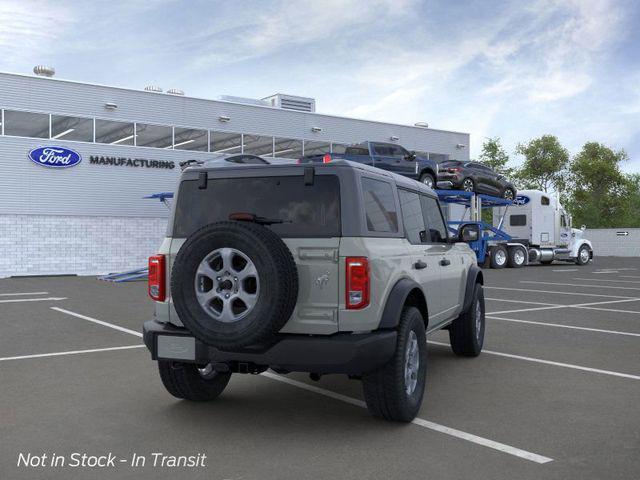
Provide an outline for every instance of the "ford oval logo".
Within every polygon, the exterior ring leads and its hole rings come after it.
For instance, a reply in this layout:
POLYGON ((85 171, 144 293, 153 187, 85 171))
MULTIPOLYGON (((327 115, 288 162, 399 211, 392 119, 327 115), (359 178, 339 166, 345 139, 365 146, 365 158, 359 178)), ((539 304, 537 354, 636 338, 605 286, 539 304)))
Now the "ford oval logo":
POLYGON ((517 195, 515 200, 514 203, 514 204, 519 206, 522 205, 526 205, 528 202, 529 204, 530 199, 528 196, 522 195, 517 195))
POLYGON ((73 150, 67 148, 54 146, 49 146, 45 147, 39 147, 31 150, 28 155, 29 159, 35 163, 42 166, 56 168, 67 168, 72 167, 78 164, 82 161, 81 155, 73 150))

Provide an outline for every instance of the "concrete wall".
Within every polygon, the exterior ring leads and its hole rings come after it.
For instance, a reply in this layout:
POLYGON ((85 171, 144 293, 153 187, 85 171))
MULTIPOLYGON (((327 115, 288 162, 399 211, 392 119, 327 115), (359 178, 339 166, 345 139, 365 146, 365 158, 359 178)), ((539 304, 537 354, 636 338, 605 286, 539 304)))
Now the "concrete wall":
POLYGON ((619 228, 615 229, 587 229, 583 237, 593 242, 594 256, 607 256, 636 257, 640 256, 640 228, 619 228), (625 232, 629 234, 624 235, 625 232))

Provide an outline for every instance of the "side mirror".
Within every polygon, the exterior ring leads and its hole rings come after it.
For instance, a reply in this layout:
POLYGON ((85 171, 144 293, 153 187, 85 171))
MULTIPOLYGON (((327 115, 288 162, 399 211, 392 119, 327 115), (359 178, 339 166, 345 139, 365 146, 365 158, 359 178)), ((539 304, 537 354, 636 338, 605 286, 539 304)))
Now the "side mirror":
POLYGON ((465 224, 460 227, 459 231, 458 240, 462 242, 466 242, 466 243, 475 241, 479 240, 480 236, 480 227, 476 224, 465 224))
POLYGON ((404 158, 409 161, 413 161, 416 159, 416 155, 415 151, 411 151, 407 154, 406 154, 404 158))

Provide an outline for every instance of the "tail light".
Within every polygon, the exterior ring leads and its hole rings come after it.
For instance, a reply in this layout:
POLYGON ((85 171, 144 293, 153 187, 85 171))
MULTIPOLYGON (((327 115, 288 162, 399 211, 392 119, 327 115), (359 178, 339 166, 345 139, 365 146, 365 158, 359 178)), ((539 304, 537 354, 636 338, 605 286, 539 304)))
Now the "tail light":
POLYGON ((345 304, 347 309, 360 309, 369 305, 370 291, 370 284, 368 259, 365 257, 347 257, 345 262, 346 266, 346 299, 345 304))
POLYGON ((156 255, 149 257, 148 265, 148 293, 152 300, 163 302, 166 298, 165 279, 165 255, 156 255))
POLYGON ((328 163, 332 161, 332 158, 330 153, 327 153, 323 155, 322 159, 322 163, 328 163))
POLYGON ((449 171, 447 172, 453 173, 457 173, 461 171, 461 168, 460 168, 454 167, 456 168, 451 168, 447 169, 449 171))

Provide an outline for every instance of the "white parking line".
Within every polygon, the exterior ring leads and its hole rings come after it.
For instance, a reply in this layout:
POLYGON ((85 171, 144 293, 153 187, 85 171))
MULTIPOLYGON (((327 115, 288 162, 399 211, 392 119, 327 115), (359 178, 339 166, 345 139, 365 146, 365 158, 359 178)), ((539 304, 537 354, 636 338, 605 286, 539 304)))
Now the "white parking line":
POLYGON ((485 300, 492 301, 503 302, 514 303, 529 304, 536 305, 551 306, 555 306, 559 304, 536 302, 528 301, 516 300, 499 298, 495 298, 485 297, 485 300))
MULTIPOLYGON (((412 420, 413 424, 477 444, 537 463, 542 464, 553 461, 553 459, 488 439, 419 418, 412 420)), ((348 396, 281 376, 270 372, 264 372, 261 375, 271 379, 315 393, 359 407, 366 408, 365 402, 348 396)))
MULTIPOLYGON (((605 370, 565 363, 552 361, 536 358, 523 356, 501 352, 492 351, 483 349, 481 353, 516 359, 555 366, 589 372, 592 373, 597 373, 612 376, 626 378, 634 380, 640 380, 640 376, 625 373, 605 370)), ((449 347, 450 345, 447 343, 432 341, 428 341, 427 343, 436 345, 449 347)))
POLYGON ((639 284, 640 282, 640 281, 624 280, 603 279, 601 278, 593 279, 595 278, 587 278, 575 277, 571 280, 601 281, 617 283, 626 283, 639 284))
POLYGON ((144 345, 129 345, 131 346, 110 347, 106 348, 90 349, 84 350, 66 351, 60 352, 39 354, 19 356, 9 357, 0 358, 0 361, 6 361, 50 357, 81 354, 99 352, 113 351, 130 349, 141 348, 146 346, 144 345))
POLYGON ((84 320, 104 326, 126 333, 137 336, 138 337, 142 337, 142 333, 123 327, 80 314, 71 311, 56 307, 49 307, 53 310, 73 316, 84 320))
POLYGON ((565 292, 557 291, 537 290, 518 288, 505 287, 487 286, 482 287, 484 290, 491 289, 504 290, 525 292, 534 293, 543 293, 565 295, 596 297, 618 298, 621 299, 636 299, 636 297, 625 296, 604 294, 586 293, 565 292))
POLYGON ((516 319, 506 318, 497 317, 492 315, 487 315, 486 318, 503 321, 510 322, 528 324, 554 327, 571 329, 587 331, 600 333, 613 334, 627 336, 640 337, 640 333, 625 332, 610 330, 576 326, 551 323, 534 321, 516 319))
POLYGON ((16 303, 27 302, 50 301, 58 301, 65 300, 68 298, 66 297, 48 297, 46 298, 34 298, 26 299, 22 298, 18 299, 6 299, 0 300, 0 303, 16 303))
POLYGON ((615 312, 636 313, 635 311, 621 310, 602 308, 597 308, 592 306, 599 305, 605 305, 615 303, 623 303, 640 301, 640 298, 627 298, 627 299, 585 303, 564 305, 553 305, 542 307, 520 309, 492 312, 487 312, 486 315, 493 315, 509 313, 526 312, 544 310, 566 308, 581 308, 615 312))
POLYGON ((50 293, 48 292, 28 292, 24 293, 1 293, 0 296, 13 296, 32 295, 46 295, 50 293))
POLYGON ((553 272, 570 272, 579 271, 579 269, 554 269, 553 272))
POLYGON ((620 275, 620 278, 640 278, 640 276, 634 275, 620 275))
POLYGON ((551 285, 566 286, 570 286, 590 288, 613 288, 623 290, 640 290, 640 287, 624 287, 608 285, 594 285, 584 284, 562 283, 547 282, 522 280, 518 283, 536 284, 551 285))

